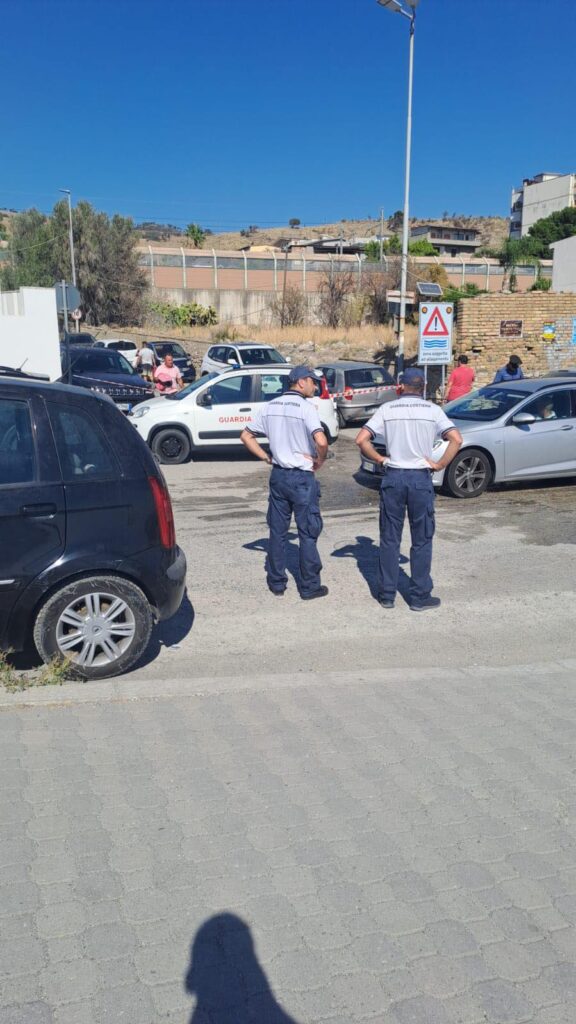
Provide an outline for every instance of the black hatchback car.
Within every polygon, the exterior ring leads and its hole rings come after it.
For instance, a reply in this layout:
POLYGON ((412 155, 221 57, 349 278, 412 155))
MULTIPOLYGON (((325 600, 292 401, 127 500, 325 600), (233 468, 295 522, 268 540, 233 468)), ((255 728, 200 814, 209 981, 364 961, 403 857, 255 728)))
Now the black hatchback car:
POLYGON ((146 648, 154 621, 169 618, 179 609, 185 587, 186 559, 176 542, 171 503, 165 480, 152 454, 128 421, 108 399, 70 386, 0 377, 0 649, 18 651, 27 647, 31 637, 43 661, 58 657, 67 658, 75 675, 91 680, 123 673, 135 663, 146 648))
POLYGON ((174 365, 180 370, 183 380, 186 384, 194 382, 196 378, 196 370, 190 358, 181 345, 176 342, 164 341, 150 341, 146 344, 153 350, 158 364, 163 360, 166 355, 172 355, 174 361, 174 365))
MULTIPOLYGON (((132 407, 143 401, 151 398, 154 394, 153 386, 142 378, 122 355, 114 350, 71 345, 69 350, 72 375, 71 384, 108 395, 123 411, 127 411, 132 407)), ((67 350, 62 350, 62 364, 64 379, 68 375, 67 350)))

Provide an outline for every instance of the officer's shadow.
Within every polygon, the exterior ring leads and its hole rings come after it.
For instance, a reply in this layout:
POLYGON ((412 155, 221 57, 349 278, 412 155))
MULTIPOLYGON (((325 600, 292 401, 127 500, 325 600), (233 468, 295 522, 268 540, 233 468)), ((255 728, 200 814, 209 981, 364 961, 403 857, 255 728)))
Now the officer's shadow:
MULTIPOLYGON (((378 595, 377 582, 379 547, 370 537, 362 536, 356 536, 356 544, 348 544, 331 552, 334 558, 351 558, 356 560, 358 569, 365 580, 372 596, 377 600, 378 595)), ((400 565, 398 585, 399 592, 405 601, 409 604, 410 584, 410 578, 402 567, 405 564, 409 563, 409 559, 401 554, 399 559, 400 565)))
MULTIPOLYGON (((299 563, 299 546, 297 542, 298 538, 297 533, 289 532, 287 536, 286 553, 286 565, 287 571, 291 574, 298 585, 300 580, 299 563)), ((265 537, 243 545, 244 549, 265 552, 267 555, 269 542, 268 537, 265 537)))
POLYGON ((276 999, 265 974, 257 958, 251 933, 247 924, 234 914, 222 913, 208 919, 198 930, 191 947, 190 964, 185 977, 185 990, 196 998, 196 1005, 188 1024, 298 1024, 283 1009, 276 999))

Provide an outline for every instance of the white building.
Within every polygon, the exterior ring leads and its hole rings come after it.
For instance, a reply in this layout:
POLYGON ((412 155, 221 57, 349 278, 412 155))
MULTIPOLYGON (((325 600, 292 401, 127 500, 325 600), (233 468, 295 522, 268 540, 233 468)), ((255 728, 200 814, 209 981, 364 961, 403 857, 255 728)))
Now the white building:
POLYGON ((551 243, 550 247, 553 251, 552 292, 571 292, 576 293, 576 235, 551 243))
POLYGON ((510 222, 510 238, 518 239, 526 235, 529 229, 535 222, 567 207, 576 205, 576 174, 541 173, 530 179, 524 179, 522 187, 512 190, 510 222))

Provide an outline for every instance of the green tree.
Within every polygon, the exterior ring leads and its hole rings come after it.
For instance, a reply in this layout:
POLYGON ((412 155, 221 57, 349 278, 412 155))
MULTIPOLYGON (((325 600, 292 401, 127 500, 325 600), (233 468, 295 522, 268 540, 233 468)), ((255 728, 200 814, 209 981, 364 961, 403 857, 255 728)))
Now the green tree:
POLYGON ((202 248, 206 233, 197 223, 191 223, 187 225, 185 233, 187 239, 191 241, 195 248, 202 248))
POLYGON ((437 255, 437 251, 433 245, 426 239, 421 239, 410 243, 409 244, 409 253, 416 256, 420 256, 437 255))
POLYGON ((12 237, 9 249, 10 263, 0 271, 0 286, 8 290, 29 286, 52 286, 55 280, 51 270, 52 256, 50 250, 54 243, 54 237, 49 218, 35 209, 31 209, 15 216, 12 223, 12 237))
POLYGON ((565 208, 537 221, 529 228, 528 237, 532 254, 540 258, 551 258, 551 252, 548 246, 553 242, 558 241, 576 234, 576 207, 567 207, 565 208))
POLYGON ((298 218, 291 218, 288 223, 291 228, 295 228, 300 227, 301 223, 300 219, 298 218))
POLYGON ((527 264, 538 265, 538 259, 531 253, 531 241, 527 238, 520 239, 506 239, 501 249, 497 252, 497 256, 504 271, 502 282, 502 291, 505 291, 508 285, 510 291, 515 291, 516 285, 516 267, 520 264, 527 264))

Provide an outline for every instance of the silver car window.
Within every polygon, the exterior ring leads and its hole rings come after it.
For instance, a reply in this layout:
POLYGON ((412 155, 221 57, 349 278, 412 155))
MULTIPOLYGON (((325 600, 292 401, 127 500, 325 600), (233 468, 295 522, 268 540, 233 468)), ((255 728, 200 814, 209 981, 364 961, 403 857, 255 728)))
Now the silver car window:
POLYGON ((571 406, 570 393, 568 390, 562 390, 555 392, 550 392, 538 395, 535 399, 523 408, 521 412, 533 415, 538 420, 547 420, 570 419, 573 415, 571 406))

